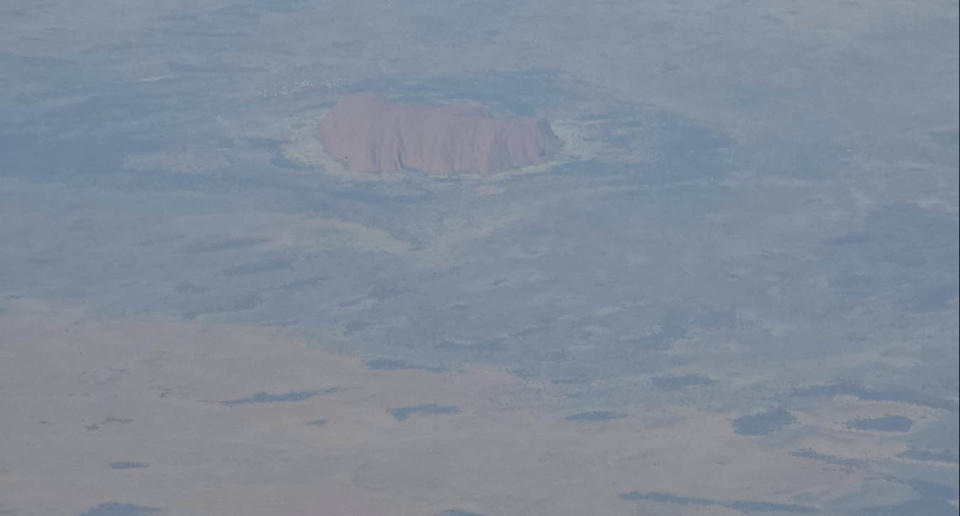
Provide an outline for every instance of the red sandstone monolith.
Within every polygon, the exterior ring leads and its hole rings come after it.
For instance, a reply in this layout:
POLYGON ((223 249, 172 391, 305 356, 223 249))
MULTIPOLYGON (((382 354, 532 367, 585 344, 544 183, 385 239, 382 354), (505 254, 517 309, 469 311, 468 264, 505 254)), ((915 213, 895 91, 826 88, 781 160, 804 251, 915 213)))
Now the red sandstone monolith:
POLYGON ((502 119, 494 118, 480 110, 466 107, 432 107, 402 103, 392 103, 377 95, 360 94, 344 97, 326 115, 321 125, 321 136, 325 152, 343 163, 350 171, 381 172, 416 170, 438 174, 469 171, 489 173, 541 163, 561 144, 546 121, 530 118, 502 119))

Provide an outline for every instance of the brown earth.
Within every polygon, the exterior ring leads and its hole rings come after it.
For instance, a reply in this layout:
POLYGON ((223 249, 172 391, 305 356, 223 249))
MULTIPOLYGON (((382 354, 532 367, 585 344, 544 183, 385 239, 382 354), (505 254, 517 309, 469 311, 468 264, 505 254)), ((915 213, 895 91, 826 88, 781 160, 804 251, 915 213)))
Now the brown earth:
MULTIPOLYGON (((869 469, 846 468, 790 454, 775 442, 734 433, 730 422, 733 415, 702 412, 690 407, 651 405, 646 399, 622 408, 626 417, 597 422, 568 420, 563 391, 550 382, 520 378, 498 368, 465 365, 457 371, 371 370, 361 357, 336 355, 311 348, 304 339, 277 330, 148 316, 106 320, 87 307, 11 297, 0 296, 0 515, 107 514, 92 508, 105 503, 130 504, 161 509, 155 515, 432 515, 453 512, 533 516, 667 514, 683 516, 742 514, 719 503, 698 507, 631 500, 620 495, 639 490, 681 497, 791 504, 853 496, 869 469), (397 418, 391 410, 427 403, 457 407, 459 412, 397 418), (323 393, 298 400, 223 404, 259 393, 277 394, 313 391, 323 393), (131 469, 115 469, 117 461, 142 465, 131 469)), ((837 407, 806 423, 818 442, 795 444, 827 454, 861 460, 860 449, 889 462, 907 447, 899 438, 823 426, 836 419, 837 407)), ((897 410, 896 403, 881 407, 851 399, 844 412, 865 416, 897 410)))
POLYGON ((432 107, 403 103, 392 103, 382 97, 371 94, 358 94, 342 98, 324 118, 321 127, 323 146, 328 155, 343 162, 348 170, 360 172, 386 172, 410 169, 439 174, 470 171, 488 173, 542 163, 560 143, 546 121, 532 118, 498 119, 478 109, 464 106, 448 107, 432 107))

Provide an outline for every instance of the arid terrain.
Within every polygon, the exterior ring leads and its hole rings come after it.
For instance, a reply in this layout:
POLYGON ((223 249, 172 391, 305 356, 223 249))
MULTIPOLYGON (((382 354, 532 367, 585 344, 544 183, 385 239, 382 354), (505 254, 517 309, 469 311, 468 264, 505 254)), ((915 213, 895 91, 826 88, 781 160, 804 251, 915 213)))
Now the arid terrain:
MULTIPOLYGON (((5 401, 0 433, 24 437, 0 441, 5 492, 2 508, 26 515, 56 514, 64 507, 93 507, 105 499, 120 506, 162 509, 171 514, 437 514, 455 510, 486 514, 579 515, 587 513, 630 514, 639 505, 676 496, 682 507, 670 514, 738 514, 743 507, 765 508, 775 513, 820 512, 815 500, 825 492, 852 492, 871 471, 855 465, 864 460, 894 460, 906 449, 901 439, 839 427, 834 419, 901 413, 924 423, 943 412, 894 402, 862 401, 842 396, 813 405, 800 422, 811 437, 795 434, 788 438, 798 453, 780 448, 781 440, 736 433, 733 413, 707 413, 692 407, 652 408, 639 401, 614 413, 566 411, 559 391, 548 382, 521 379, 497 368, 470 367, 456 372, 426 371, 318 351, 283 332, 238 326, 194 323, 154 317, 104 320, 79 307, 55 306, 30 300, 7 300, 2 304, 0 386, 5 401)), ((941 464, 944 475, 956 466, 941 464)))
POLYGON ((957 516, 960 479, 960 151, 957 116, 960 105, 960 9, 956 0, 645 2, 506 1, 114 0, 3 0, 0 4, 0 516, 320 515, 505 516, 522 515, 957 516))

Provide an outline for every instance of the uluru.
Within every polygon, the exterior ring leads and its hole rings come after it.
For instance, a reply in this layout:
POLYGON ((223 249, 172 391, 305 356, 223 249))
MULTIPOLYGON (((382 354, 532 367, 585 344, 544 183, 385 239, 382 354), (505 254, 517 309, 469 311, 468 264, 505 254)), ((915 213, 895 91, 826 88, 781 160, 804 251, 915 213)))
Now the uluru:
POLYGON ((437 107, 408 103, 396 103, 376 94, 357 94, 343 97, 324 117, 320 129, 323 146, 327 155, 341 162, 351 172, 390 172, 404 170, 417 170, 434 174, 465 172, 491 173, 543 163, 561 144, 546 120, 533 118, 496 118, 481 109, 468 106, 447 106, 437 107))

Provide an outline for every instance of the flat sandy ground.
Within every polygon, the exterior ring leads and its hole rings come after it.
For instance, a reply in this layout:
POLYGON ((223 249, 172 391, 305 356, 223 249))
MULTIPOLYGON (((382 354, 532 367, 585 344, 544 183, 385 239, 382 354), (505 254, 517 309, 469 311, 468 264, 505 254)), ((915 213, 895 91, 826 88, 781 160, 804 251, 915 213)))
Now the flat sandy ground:
MULTIPOLYGON (((816 507, 818 500, 834 498, 860 484, 861 473, 792 454, 759 438, 734 434, 730 415, 705 413, 686 408, 627 407, 622 416, 603 421, 569 420, 550 384, 524 380, 499 370, 470 368, 455 372, 370 369, 361 357, 344 357, 314 350, 297 338, 274 331, 154 318, 103 320, 81 309, 17 299, 0 316, 0 513, 22 515, 78 514, 111 502, 173 514, 438 514, 453 510, 484 514, 739 514, 736 500, 816 507), (697 503, 656 503, 620 496, 635 490, 702 499, 697 503), (402 413, 391 410, 428 404, 459 409, 456 413, 402 413)), ((844 438, 841 430, 830 431, 831 407, 822 407, 820 429, 811 445, 835 455, 843 452, 895 456, 904 446, 844 438)), ((891 408, 860 403, 858 407, 832 408, 848 417, 851 411, 882 412, 891 408)))

